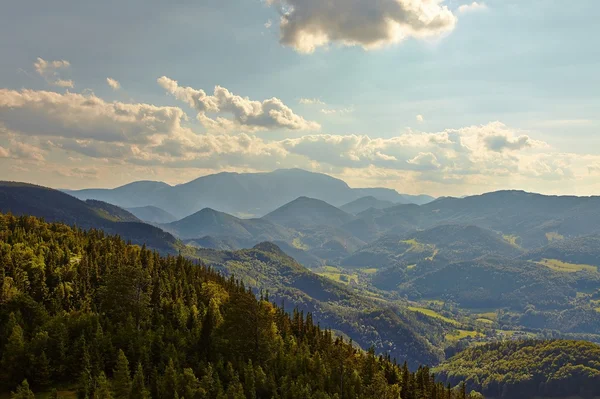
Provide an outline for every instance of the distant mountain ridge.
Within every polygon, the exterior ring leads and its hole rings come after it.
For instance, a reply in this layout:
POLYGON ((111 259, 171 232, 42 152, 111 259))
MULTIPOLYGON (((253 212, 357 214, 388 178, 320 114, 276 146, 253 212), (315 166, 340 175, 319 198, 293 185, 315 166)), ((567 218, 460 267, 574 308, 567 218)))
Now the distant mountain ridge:
POLYGON ((161 182, 145 181, 135 182, 113 189, 64 190, 79 199, 95 199, 111 203, 126 208, 135 208, 149 206, 159 207, 181 219, 205 208, 209 208, 241 217, 252 217, 263 216, 287 203, 303 196, 322 200, 337 207, 365 196, 373 196, 381 200, 396 203, 427 203, 435 198, 427 196, 412 196, 400 194, 395 190, 383 188, 351 188, 343 181, 324 174, 310 172, 299 169, 283 169, 265 173, 231 173, 227 172, 204 176, 184 184, 173 186, 161 182))

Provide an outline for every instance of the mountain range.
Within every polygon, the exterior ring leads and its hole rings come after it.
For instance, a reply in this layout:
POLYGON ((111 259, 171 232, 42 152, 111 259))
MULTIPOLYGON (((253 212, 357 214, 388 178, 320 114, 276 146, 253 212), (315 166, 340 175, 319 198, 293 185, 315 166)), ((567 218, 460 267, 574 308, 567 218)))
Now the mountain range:
POLYGON ((383 201, 394 203, 413 203, 424 204, 435 198, 424 195, 414 196, 400 194, 394 190, 383 188, 351 188, 343 181, 324 174, 310 172, 299 169, 283 169, 267 173, 222 173, 204 176, 184 184, 172 186, 162 182, 142 181, 135 182, 113 189, 63 190, 68 193, 83 200, 96 199, 127 208, 154 206, 180 218, 188 216, 204 208, 210 208, 242 217, 250 217, 263 216, 281 206, 302 196, 323 200, 335 206, 340 206, 366 196, 371 196, 383 201))

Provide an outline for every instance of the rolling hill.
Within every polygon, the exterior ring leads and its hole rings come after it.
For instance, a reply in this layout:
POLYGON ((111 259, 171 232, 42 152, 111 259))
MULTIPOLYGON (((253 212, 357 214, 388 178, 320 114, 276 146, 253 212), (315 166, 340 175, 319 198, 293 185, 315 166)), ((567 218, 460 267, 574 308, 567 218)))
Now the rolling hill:
POLYGON ((449 298, 466 308, 511 308, 523 310, 527 305, 533 305, 539 308, 562 309, 568 307, 570 302, 576 297, 575 281, 566 277, 562 274, 531 262, 489 257, 482 259, 453 263, 439 269, 426 273, 400 285, 399 291, 413 298, 449 298))
POLYGON ((383 209, 391 207, 395 205, 395 203, 388 201, 378 199, 373 196, 366 196, 368 197, 363 197, 348 203, 340 207, 340 209, 348 213, 356 215, 371 208, 378 209, 383 209))
POLYGON ((305 197, 300 197, 287 204, 286 204, 263 217, 262 219, 284 226, 298 229, 315 226, 319 226, 338 227, 352 220, 353 216, 321 200, 305 197))
POLYGON ((441 380, 453 385, 463 380, 467 382, 467 390, 475 389, 488 397, 504 399, 527 399, 536 397, 559 398, 591 398, 600 396, 600 346, 589 342, 560 340, 544 341, 529 340, 514 342, 502 342, 469 348, 433 370, 441 380))
POLYGON ((510 243, 494 232, 474 226, 452 225, 441 225, 425 230, 408 233, 403 236, 395 235, 387 235, 369 244, 342 261, 342 265, 349 267, 376 268, 383 268, 401 265, 405 266, 429 259, 441 258, 449 262, 475 259, 482 256, 490 255, 514 258, 522 253, 521 249, 510 243))
POLYGON ((412 230, 422 230, 444 224, 455 224, 472 225, 492 230, 510 238, 518 245, 526 249, 538 248, 547 244, 552 236, 569 238, 600 233, 600 197, 548 196, 520 191, 500 191, 464 198, 441 198, 427 204, 419 206, 413 204, 399 205, 381 210, 368 210, 357 216, 371 220, 383 234, 393 233, 402 235, 412 230))
POLYGON ((152 248, 175 253, 178 241, 171 235, 156 227, 143 223, 129 212, 110 204, 99 201, 83 201, 57 190, 25 183, 9 182, 0 182, 0 212, 18 215, 30 215, 42 218, 49 222, 60 222, 86 229, 94 228, 101 229, 110 234, 117 234, 137 244, 145 244, 152 248))
POLYGON ((283 240, 287 239, 291 236, 291 232, 282 227, 263 219, 240 219, 231 215, 206 208, 198 212, 183 219, 167 224, 162 225, 163 228, 182 238, 187 239, 198 238, 206 236, 231 238, 242 242, 249 243, 254 241, 254 244, 264 241, 283 240))
POLYGON ((547 245, 541 248, 529 251, 521 257, 525 259, 538 261, 543 259, 556 260, 566 263, 578 265, 588 265, 600 267, 600 235, 591 235, 589 236, 580 237, 569 239, 555 239, 547 245))

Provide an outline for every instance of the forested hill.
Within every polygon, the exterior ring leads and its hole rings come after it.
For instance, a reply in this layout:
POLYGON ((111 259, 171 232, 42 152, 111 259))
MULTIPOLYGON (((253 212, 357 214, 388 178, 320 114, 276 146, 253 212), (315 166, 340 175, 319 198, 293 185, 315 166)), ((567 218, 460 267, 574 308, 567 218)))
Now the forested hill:
POLYGON ((16 391, 15 398, 32 398, 31 390, 45 392, 58 388, 71 398, 75 390, 78 398, 216 398, 220 399, 271 398, 292 399, 411 398, 461 399, 466 397, 464 389, 449 390, 433 380, 428 367, 420 368, 414 375, 385 356, 376 357, 373 351, 363 352, 313 323, 311 315, 294 312, 292 316, 270 303, 266 294, 258 300, 252 292, 233 277, 226 279, 209 268, 191 262, 182 257, 164 257, 143 247, 128 245, 120 239, 96 230, 82 231, 60 224, 49 224, 33 217, 0 215, 0 387, 2 392, 16 391))
POLYGON ((528 399, 536 397, 557 398, 575 397, 580 398, 591 398, 600 396, 600 346, 591 342, 558 340, 552 341, 532 341, 502 342, 469 348, 435 370, 438 376, 449 383, 466 380, 468 388, 480 389, 486 396, 507 399, 528 399))
POLYGON ((176 253, 180 246, 176 239, 171 235, 154 226, 144 223, 128 211, 111 204, 100 201, 91 200, 83 201, 57 190, 35 185, 24 183, 0 181, 0 212, 18 215, 31 215, 42 218, 50 222, 61 222, 83 228, 98 228, 110 234, 116 234, 139 245, 145 244, 150 247, 166 252, 176 253))

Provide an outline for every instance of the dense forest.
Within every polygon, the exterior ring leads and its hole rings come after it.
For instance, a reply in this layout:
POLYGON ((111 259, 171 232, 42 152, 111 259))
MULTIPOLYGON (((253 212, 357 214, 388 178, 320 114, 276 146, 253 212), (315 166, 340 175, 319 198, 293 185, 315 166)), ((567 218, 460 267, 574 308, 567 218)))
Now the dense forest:
MULTIPOLYGON (((377 356, 373 350, 363 351, 312 321, 312 315, 297 311, 290 314, 271 303, 267 291, 257 298, 254 292, 232 276, 227 278, 208 267, 190 261, 181 256, 162 256, 143 247, 132 245, 98 230, 85 231, 27 216, 0 215, 0 389, 4 392, 12 391, 15 398, 33 398, 32 391, 51 392, 53 397, 60 397, 64 391, 76 391, 79 398, 335 398, 425 398, 448 399, 467 397, 465 384, 441 385, 426 366, 413 373, 386 355, 377 356)), ((469 397, 482 397, 474 392, 469 397)))
POLYGON ((467 387, 479 390, 488 397, 518 399, 527 399, 535 397, 570 397, 574 395, 584 398, 592 398, 600 395, 600 346, 591 342, 558 340, 544 341, 529 340, 516 342, 508 341, 473 347, 461 352, 448 362, 435 369, 441 379, 449 382, 466 381, 467 387))

